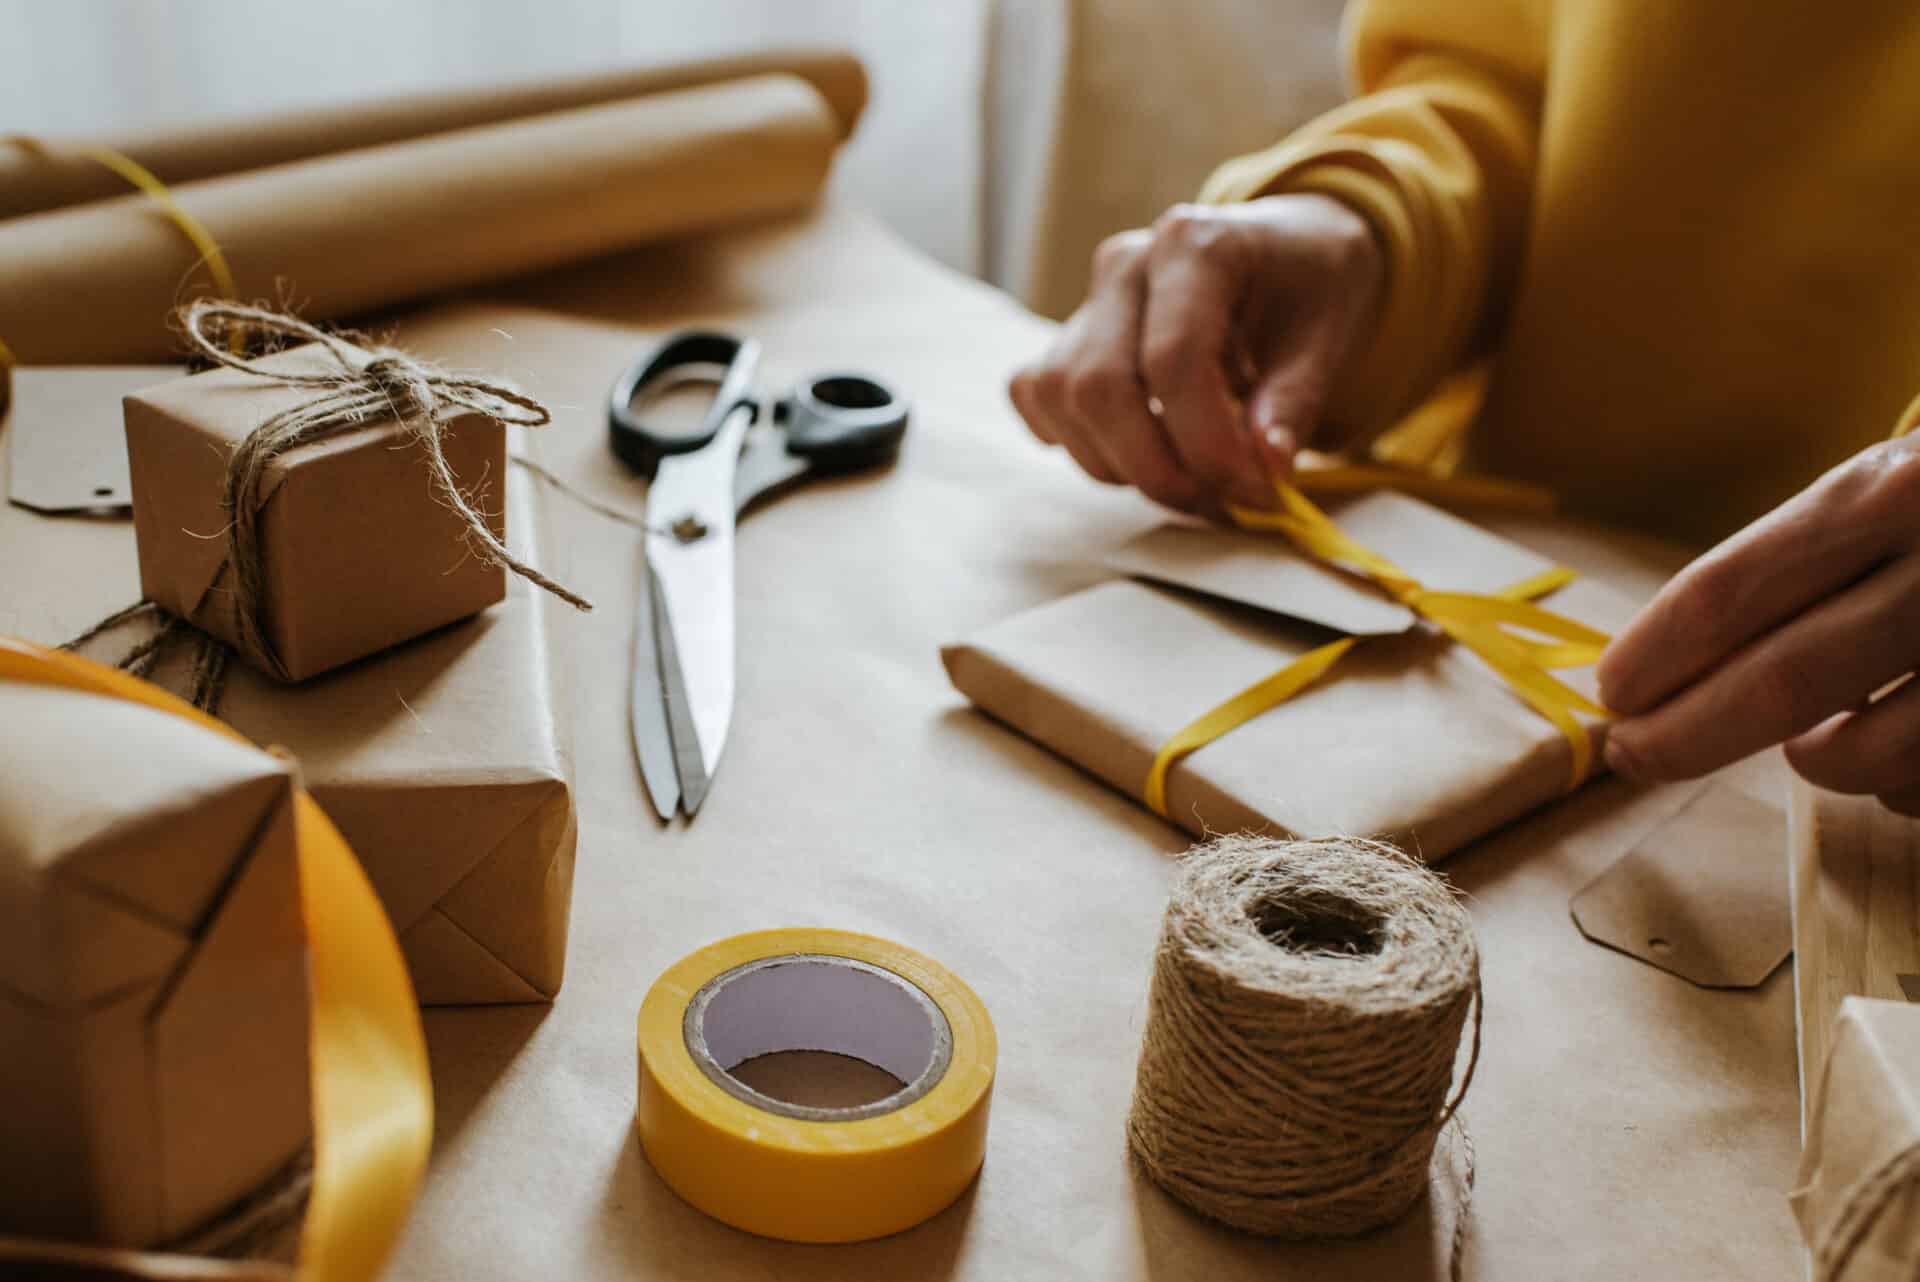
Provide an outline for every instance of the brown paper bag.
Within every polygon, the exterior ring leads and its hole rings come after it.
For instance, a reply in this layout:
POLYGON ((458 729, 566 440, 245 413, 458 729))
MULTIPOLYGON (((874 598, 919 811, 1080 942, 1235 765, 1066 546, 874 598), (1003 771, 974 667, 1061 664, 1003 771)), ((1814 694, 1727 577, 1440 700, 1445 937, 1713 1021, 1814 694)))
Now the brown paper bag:
POLYGON ((1816 1097, 1810 1101, 1805 1148, 1792 1205, 1813 1255, 1814 1282, 1908 1282, 1920 1274, 1920 1005, 1853 996, 1844 999, 1832 1027, 1831 1046, 1816 1097))
MULTIPOLYGON (((305 783, 357 853, 394 924, 423 1004, 547 1001, 560 986, 564 963, 576 830, 554 648, 559 612, 516 577, 503 601, 466 621, 291 688, 234 666, 218 714, 257 743, 282 746, 299 759, 305 783)), ((6 503, 0 514, 0 632, 51 643, 64 642, 141 596, 131 523, 43 515, 6 503)), ((529 564, 545 564, 540 494, 528 476, 514 468, 501 482, 510 547, 529 564)), ((87 656, 113 663, 146 633, 130 624, 87 645, 87 656)), ((191 646, 183 646, 152 674, 161 684, 186 689, 191 646)), ((7 432, 59 430, 59 422, 26 422, 17 414, 4 423, 7 432)), ((25 369, 19 376, 28 388, 39 372, 25 369)))
POLYGON ((291 768, 266 754, 212 736, 173 716, 122 701, 50 687, 0 682, 0 1171, 0 1233, 142 1246, 187 1232, 259 1186, 289 1161, 308 1137, 308 1006, 305 940, 293 834, 291 768))
MULTIPOLYGON (((1127 793, 1139 798, 1157 749, 1191 721, 1303 654, 1346 633, 1366 637, 1320 683, 1175 764, 1167 780, 1169 817, 1191 832, 1261 829, 1306 837, 1343 833, 1382 837, 1436 859, 1567 791, 1572 749, 1552 725, 1512 695, 1485 666, 1360 578, 1302 556, 1282 540, 1188 526, 1168 526, 1126 544, 1111 563, 1133 577, 1111 581, 1014 617, 942 652, 950 678, 978 707, 1127 793)), ((1393 493, 1377 493, 1327 507, 1347 532, 1433 588, 1488 593, 1549 568, 1547 560, 1418 501, 1393 493)), ((1632 615, 1632 602, 1592 582, 1579 579, 1543 604, 1590 626, 1612 631, 1632 615)), ((1563 679, 1591 695, 1591 673, 1574 672, 1563 679)))

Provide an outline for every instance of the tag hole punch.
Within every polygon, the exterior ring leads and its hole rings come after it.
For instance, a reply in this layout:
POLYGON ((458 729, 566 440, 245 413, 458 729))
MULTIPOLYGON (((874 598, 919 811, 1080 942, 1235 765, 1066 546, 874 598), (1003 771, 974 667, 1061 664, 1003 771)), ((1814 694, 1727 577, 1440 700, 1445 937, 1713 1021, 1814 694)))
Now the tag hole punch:
POLYGON ((112 486, 104 485, 94 487, 93 492, 94 497, 112 497, 115 491, 112 486))
POLYGON ((1672 952, 1673 946, 1666 938, 1659 936, 1653 936, 1648 939, 1648 947, 1656 953, 1664 955, 1672 952))
POLYGON ((848 958, 820 955, 794 955, 740 966, 710 981, 688 1007, 682 1029, 689 1053, 708 1079, 732 1096, 760 1110, 805 1120, 855 1120, 901 1109, 939 1084, 952 1057, 952 1034, 940 1009, 919 987, 887 970, 848 958))

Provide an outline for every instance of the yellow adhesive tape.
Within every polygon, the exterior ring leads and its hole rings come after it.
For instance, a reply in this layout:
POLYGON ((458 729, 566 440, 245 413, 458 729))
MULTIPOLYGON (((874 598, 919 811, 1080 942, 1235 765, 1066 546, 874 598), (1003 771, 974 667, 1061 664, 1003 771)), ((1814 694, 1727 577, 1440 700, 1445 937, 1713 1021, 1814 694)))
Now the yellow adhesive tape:
POLYGON ((646 995, 638 1017, 639 1079, 637 1126, 644 1153, 662 1179, 687 1202, 727 1224, 765 1236, 800 1242, 852 1242, 898 1232, 928 1219, 960 1197, 982 1164, 998 1042, 987 1009, 967 985, 936 962, 910 949, 872 936, 824 929, 781 929, 735 936, 702 948, 667 970, 646 995), (892 1095, 859 1107, 824 1109, 791 1104, 760 1094, 726 1071, 758 1055, 787 1050, 830 1051, 873 1063, 906 1084, 892 1095))

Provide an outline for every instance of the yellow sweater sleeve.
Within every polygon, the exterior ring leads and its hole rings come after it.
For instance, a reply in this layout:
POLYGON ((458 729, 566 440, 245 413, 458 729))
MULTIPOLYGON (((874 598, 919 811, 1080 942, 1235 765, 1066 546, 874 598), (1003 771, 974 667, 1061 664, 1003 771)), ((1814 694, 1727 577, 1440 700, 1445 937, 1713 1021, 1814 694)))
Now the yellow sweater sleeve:
POLYGON ((1496 330, 1522 254, 1538 139, 1540 94, 1551 0, 1355 0, 1346 17, 1344 36, 1349 76, 1358 96, 1267 150, 1228 161, 1209 178, 1201 199, 1221 203, 1286 192, 1318 192, 1342 200, 1368 219, 1388 254, 1387 285, 1369 340, 1347 363, 1331 394, 1328 419, 1366 435, 1388 427, 1422 402, 1445 376, 1473 358, 1496 330))

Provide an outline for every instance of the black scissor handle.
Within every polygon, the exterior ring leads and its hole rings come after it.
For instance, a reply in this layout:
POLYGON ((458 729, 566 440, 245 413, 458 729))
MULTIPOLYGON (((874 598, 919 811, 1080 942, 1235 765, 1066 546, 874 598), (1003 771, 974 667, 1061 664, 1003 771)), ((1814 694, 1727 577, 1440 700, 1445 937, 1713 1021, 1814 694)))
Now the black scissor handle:
POLYGON ((742 403, 751 401, 751 386, 760 353, 757 341, 714 331, 687 330, 670 335, 651 353, 627 368, 614 383, 608 397, 609 442, 614 453, 635 470, 650 472, 662 456, 695 451, 713 439, 726 416, 742 403), (665 431, 642 422, 634 408, 635 401, 690 382, 718 384, 716 396, 700 427, 691 431, 665 431))
POLYGON ((835 472, 857 470, 883 462, 895 455, 908 425, 909 407, 884 384, 863 374, 835 372, 811 377, 800 384, 776 407, 776 414, 784 423, 788 453, 807 459, 815 470, 835 472))

